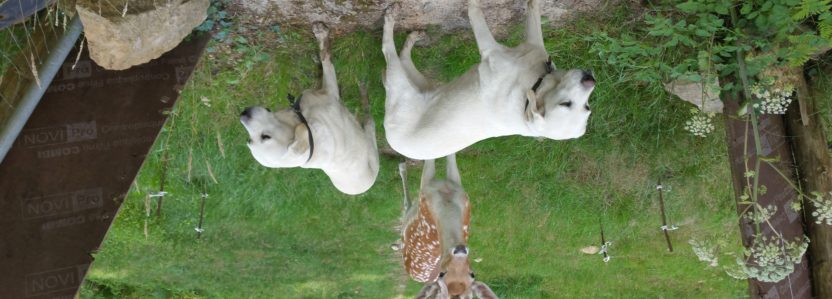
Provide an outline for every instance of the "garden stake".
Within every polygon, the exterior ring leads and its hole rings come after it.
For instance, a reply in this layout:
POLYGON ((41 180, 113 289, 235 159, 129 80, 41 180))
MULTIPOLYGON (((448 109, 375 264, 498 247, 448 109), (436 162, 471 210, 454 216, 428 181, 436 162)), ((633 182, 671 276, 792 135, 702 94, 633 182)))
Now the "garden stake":
POLYGON ((153 193, 149 193, 146 195, 145 202, 146 215, 145 222, 144 232, 146 240, 148 237, 148 220, 151 214, 151 199, 157 197, 159 198, 157 202, 158 203, 157 210, 157 216, 160 216, 160 211, 162 198, 168 193, 164 191, 153 193))
POLYGON ((162 158, 162 164, 160 172, 160 184, 157 203, 156 215, 157 217, 161 216, 161 212, 164 196, 166 193, 164 190, 166 178, 167 159, 167 150, 166 145, 163 149, 162 158))
MULTIPOLYGON (((156 213, 157 217, 161 216, 161 212, 164 196, 164 195, 168 193, 164 191, 166 179, 167 166, 169 158, 168 157, 168 146, 171 134, 171 132, 175 126, 175 122, 171 119, 167 135, 164 142, 162 146, 162 154, 161 161, 162 163, 160 171, 160 185, 159 192, 160 196, 157 202, 157 208, 156 213)), ((176 116, 173 112, 168 114, 173 118, 176 116)))
POLYGON ((148 237, 148 220, 150 216, 151 212, 150 201, 151 203, 151 197, 148 193, 145 197, 145 206, 146 216, 144 220, 144 232, 145 238, 147 241, 148 237))
POLYGON ((673 248, 671 242, 668 231, 669 229, 667 224, 665 208, 663 198, 663 186, 661 183, 661 178, 659 178, 656 189, 657 189, 659 196, 660 209, 661 211, 662 225, 661 229, 663 230, 668 248, 669 252, 673 252, 673 248))
POLYGON ((608 250, 608 245, 612 245, 608 243, 607 243, 605 239, 603 223, 599 220, 601 239, 601 247, 600 252, 603 256, 603 260, 605 263, 609 262, 610 258, 610 257, 607 252, 608 250))
POLYGON ((202 227, 204 216, 204 211, 205 201, 208 196, 208 194, 206 193, 202 193, 201 195, 200 216, 197 228, 195 229, 197 233, 197 234, 196 238, 199 239, 203 231, 202 227))

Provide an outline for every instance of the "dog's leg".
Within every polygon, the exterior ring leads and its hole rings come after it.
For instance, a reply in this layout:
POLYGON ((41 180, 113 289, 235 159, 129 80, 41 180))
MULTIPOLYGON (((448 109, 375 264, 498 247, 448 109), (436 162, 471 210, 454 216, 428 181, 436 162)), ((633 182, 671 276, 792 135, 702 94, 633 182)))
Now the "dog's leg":
POLYGON ((539 46, 544 48, 544 43, 542 33, 541 23, 540 8, 540 0, 528 0, 527 12, 526 37, 526 41, 530 44, 539 46))
MULTIPOLYGON (((399 90, 414 86, 408 77, 399 56, 397 54, 394 39, 394 25, 400 9, 400 3, 394 3, 389 6, 385 12, 385 17, 383 31, 382 49, 387 65, 384 74, 384 81, 385 87, 389 90, 392 88, 399 90)), ((391 99, 386 99, 388 108, 391 99)))
MULTIPOLYGON (((394 39, 394 29, 395 21, 400 9, 400 3, 393 3, 385 11, 382 46, 382 50, 387 64, 384 74, 383 82, 387 91, 388 95, 394 94, 404 95, 411 94, 417 94, 419 91, 409 77, 396 50, 394 39)), ((410 119, 419 116, 412 113, 410 115, 404 115, 398 112, 413 108, 412 105, 408 100, 399 101, 398 97, 394 96, 388 96, 385 100, 385 123, 392 119, 396 122, 409 123, 406 119, 410 119)), ((390 137, 392 132, 388 132, 388 140, 390 137)))
POLYGON ((313 32, 319 44, 320 52, 320 59, 323 71, 323 83, 322 88, 329 94, 337 97, 339 93, 336 75, 334 67, 331 61, 329 44, 330 46, 329 35, 329 31, 326 25, 320 22, 313 23, 313 32))
POLYGON ((425 189, 426 187, 434 177, 435 175, 435 160, 431 159, 432 160, 425 160, 424 162, 422 175, 421 180, 421 189, 425 189))
POLYGON ((447 175, 446 173, 447 180, 454 182, 461 185, 461 177, 457 165, 456 161, 455 154, 452 154, 446 157, 447 169, 447 175))
POLYGON ((415 43, 425 38, 427 34, 423 31, 414 31, 409 34, 401 52, 399 56, 402 62, 402 64, 409 78, 418 88, 423 90, 429 88, 429 82, 425 76, 421 72, 417 70, 411 58, 411 52, 415 43))
POLYGON ((468 14, 470 23, 481 55, 489 50, 499 47, 499 45, 494 38, 486 22, 485 18, 481 9, 479 0, 470 0, 468 6, 468 14))
POLYGON ((393 3, 385 10, 383 30, 382 50, 389 69, 393 67, 400 67, 400 62, 396 52, 394 37, 394 25, 400 9, 400 3, 393 3))

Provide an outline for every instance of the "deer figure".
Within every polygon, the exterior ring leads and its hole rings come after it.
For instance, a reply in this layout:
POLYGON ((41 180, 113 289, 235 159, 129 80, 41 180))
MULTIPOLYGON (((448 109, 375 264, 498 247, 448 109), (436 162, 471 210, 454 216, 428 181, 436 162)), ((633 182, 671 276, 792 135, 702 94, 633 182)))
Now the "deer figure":
POLYGON ((447 156, 447 173, 445 181, 435 179, 435 160, 426 160, 421 178, 419 200, 415 203, 410 200, 407 189, 407 171, 405 162, 398 166, 404 189, 403 215, 401 237, 403 261, 406 272, 415 280, 426 284, 416 298, 471 298, 476 297, 485 299, 498 298, 485 283, 477 281, 469 263, 467 242, 470 219, 470 206, 467 194, 463 190, 454 154, 447 156))

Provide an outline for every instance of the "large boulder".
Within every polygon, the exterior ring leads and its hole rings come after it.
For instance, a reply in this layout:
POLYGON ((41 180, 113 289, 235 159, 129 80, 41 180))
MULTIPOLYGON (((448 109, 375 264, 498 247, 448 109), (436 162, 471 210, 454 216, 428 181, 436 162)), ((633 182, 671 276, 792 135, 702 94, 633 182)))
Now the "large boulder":
MULTIPOLYGON (((384 9, 393 1, 345 1, 333 0, 311 1, 283 0, 234 0, 234 4, 249 15, 255 15, 265 22, 303 26, 307 26, 316 21, 324 22, 339 33, 361 30, 380 28, 384 9)), ((424 29, 430 26, 437 26, 443 31, 465 28, 469 26, 467 15, 467 0, 398 0, 402 6, 400 17, 396 24, 397 30, 407 31, 417 29, 424 29)), ((504 35, 513 26, 524 21, 527 0, 488 0, 482 2, 483 10, 490 27, 497 35, 504 35)), ((542 15, 555 23, 562 20, 572 12, 592 10, 598 8, 608 1, 594 0, 542 0, 542 15)))
POLYGON ((107 69, 122 70, 132 66, 145 63, 159 57, 179 44, 192 30, 206 19, 210 0, 131 1, 127 0, 78 0, 75 8, 82 21, 91 57, 97 64, 107 69))

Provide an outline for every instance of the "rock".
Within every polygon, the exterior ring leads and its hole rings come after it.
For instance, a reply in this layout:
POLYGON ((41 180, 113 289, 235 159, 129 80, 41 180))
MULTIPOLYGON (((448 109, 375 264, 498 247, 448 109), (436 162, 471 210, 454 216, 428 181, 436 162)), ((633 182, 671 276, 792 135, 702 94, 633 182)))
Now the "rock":
MULTIPOLYGON (((390 1, 341 1, 333 0, 311 1, 283 0, 234 0, 234 5, 246 13, 258 16, 265 23, 275 23, 306 27, 317 21, 323 22, 340 34, 357 30, 376 29, 381 28, 383 12, 390 1)), ((399 0, 402 6, 401 13, 396 25, 396 31, 408 31, 416 29, 425 29, 429 26, 436 26, 443 31, 455 30, 469 27, 467 15, 467 0, 399 0)), ((525 21, 526 0, 489 0, 482 2, 484 14, 491 29, 497 36, 503 36, 514 26, 525 21)), ((587 11, 599 7, 607 1, 595 0, 542 0, 542 16, 556 23, 562 20, 572 12, 587 11)))
POLYGON ((599 252, 599 248, 596 246, 590 246, 582 248, 581 249, 580 251, 585 254, 591 255, 596 254, 599 252))
POLYGON ((206 19, 209 0, 132 1, 127 0, 78 0, 75 8, 82 21, 91 57, 95 62, 106 69, 119 70, 126 69, 132 66, 145 63, 159 57, 179 44, 192 30, 206 19))
POLYGON ((719 84, 716 78, 712 76, 713 80, 708 84, 708 88, 703 89, 703 84, 699 81, 690 81, 678 80, 668 83, 664 83, 665 90, 677 96, 683 100, 695 105, 702 111, 706 113, 722 113, 723 109, 723 104, 720 98, 720 89, 719 84))

